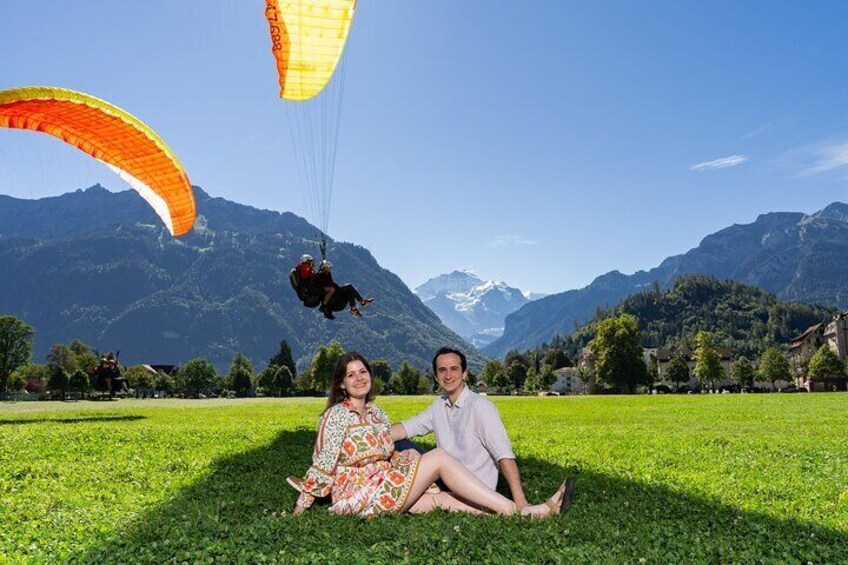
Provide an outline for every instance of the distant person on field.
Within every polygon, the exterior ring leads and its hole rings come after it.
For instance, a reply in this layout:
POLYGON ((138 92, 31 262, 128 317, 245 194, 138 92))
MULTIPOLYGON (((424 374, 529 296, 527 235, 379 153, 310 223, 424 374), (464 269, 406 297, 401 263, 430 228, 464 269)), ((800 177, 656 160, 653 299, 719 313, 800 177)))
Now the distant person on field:
POLYGON ((504 475, 517 507, 527 505, 515 456, 511 448, 511 444, 497 409, 492 402, 472 391, 467 385, 467 363, 465 355, 461 351, 447 347, 443 347, 436 352, 432 362, 434 375, 443 393, 425 411, 402 422, 393 424, 392 437, 399 449, 421 449, 405 439, 424 435, 434 432, 437 447, 443 449, 451 456, 457 459, 491 489, 496 488, 499 470, 504 475))

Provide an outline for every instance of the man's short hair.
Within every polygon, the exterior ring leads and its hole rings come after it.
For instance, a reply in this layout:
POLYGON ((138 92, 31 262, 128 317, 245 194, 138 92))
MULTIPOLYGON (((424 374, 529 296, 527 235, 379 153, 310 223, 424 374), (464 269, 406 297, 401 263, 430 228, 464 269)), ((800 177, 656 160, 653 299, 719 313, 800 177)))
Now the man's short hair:
POLYGON ((446 354, 456 354, 460 359, 461 363, 461 367, 463 374, 467 369, 467 361, 465 355, 460 351, 456 349, 446 346, 442 347, 437 351, 432 360, 432 366, 434 375, 437 374, 437 367, 436 363, 439 356, 446 354))

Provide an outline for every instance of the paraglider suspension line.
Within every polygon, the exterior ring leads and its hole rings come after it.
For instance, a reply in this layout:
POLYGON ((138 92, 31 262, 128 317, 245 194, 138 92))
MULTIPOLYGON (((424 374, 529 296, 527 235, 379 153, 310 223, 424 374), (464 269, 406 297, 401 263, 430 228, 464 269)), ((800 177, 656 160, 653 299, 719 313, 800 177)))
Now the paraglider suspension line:
POLYGON ((326 259, 327 244, 325 234, 324 236, 323 231, 320 236, 319 244, 319 248, 323 262, 326 259))

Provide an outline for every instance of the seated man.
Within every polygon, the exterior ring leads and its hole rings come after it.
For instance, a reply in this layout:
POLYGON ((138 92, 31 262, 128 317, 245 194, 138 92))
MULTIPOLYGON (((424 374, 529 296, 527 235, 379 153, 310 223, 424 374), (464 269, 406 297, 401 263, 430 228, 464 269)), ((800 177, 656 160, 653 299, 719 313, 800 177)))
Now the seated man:
MULTIPOLYGON (((403 444, 397 445, 401 440, 434 432, 436 445, 458 460, 492 490, 497 486, 498 468, 503 473, 511 491, 514 503, 520 507, 527 504, 514 454, 508 437, 496 407, 487 399, 478 395, 466 386, 467 374, 467 364, 465 354, 455 349, 443 347, 436 354, 432 363, 436 379, 443 392, 425 411, 402 422, 393 424, 391 431, 397 449, 403 449, 403 444)), ((572 494, 567 493, 569 501, 572 494)))
POLYGON ((364 307, 374 300, 364 298, 354 286, 349 284, 340 286, 333 280, 331 270, 333 265, 327 260, 323 260, 318 272, 314 276, 314 286, 323 293, 322 303, 319 309, 327 319, 335 319, 333 311, 341 311, 348 305, 353 316, 362 317, 361 313, 356 306, 356 300, 364 307))

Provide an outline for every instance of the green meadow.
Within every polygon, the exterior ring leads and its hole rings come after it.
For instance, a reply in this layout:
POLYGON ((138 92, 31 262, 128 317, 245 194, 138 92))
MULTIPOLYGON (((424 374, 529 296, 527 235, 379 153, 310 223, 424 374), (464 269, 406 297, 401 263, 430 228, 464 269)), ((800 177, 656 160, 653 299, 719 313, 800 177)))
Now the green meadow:
MULTIPOLYGON (((283 481, 288 474, 301 474, 309 465, 317 418, 323 406, 321 399, 181 400, 0 404, 0 563, 363 563, 401 562, 606 563, 848 563, 848 395, 843 394, 737 395, 526 398, 494 397, 511 437, 529 498, 535 502, 548 496, 569 473, 576 478, 577 496, 573 508, 563 516, 539 522, 516 517, 479 517, 443 513, 394 516, 372 520, 330 515, 322 505, 297 518, 289 514, 296 495, 283 481)), ((377 399, 394 421, 423 409, 433 397, 389 397, 377 399)))

